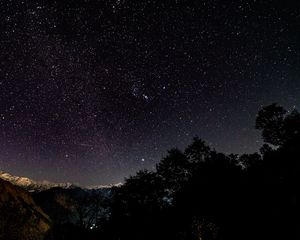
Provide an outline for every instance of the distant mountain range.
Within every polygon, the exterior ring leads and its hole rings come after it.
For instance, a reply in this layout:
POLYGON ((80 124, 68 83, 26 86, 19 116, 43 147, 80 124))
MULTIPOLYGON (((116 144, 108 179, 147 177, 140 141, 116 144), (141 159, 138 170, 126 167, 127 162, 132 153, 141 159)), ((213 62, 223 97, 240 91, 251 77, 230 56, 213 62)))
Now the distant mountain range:
POLYGON ((70 183, 57 183, 46 181, 36 181, 26 177, 21 177, 12 175, 6 172, 0 171, 0 239, 42 240, 45 235, 53 224, 58 225, 71 224, 71 225, 87 229, 95 228, 96 224, 103 219, 109 218, 110 214, 110 203, 113 197, 115 191, 115 187, 121 186, 123 184, 100 185, 88 187, 84 187, 70 183), (31 233, 27 234, 25 229, 29 229, 31 233), (14 233, 18 234, 17 237, 10 235, 14 233), (23 224, 27 228, 22 228, 23 224), (28 235, 28 239, 24 237, 28 235))
POLYGON ((70 189, 79 188, 89 190, 117 187, 122 185, 122 183, 106 185, 98 185, 94 186, 86 187, 81 186, 70 183, 56 183, 48 181, 36 181, 26 177, 15 176, 10 174, 6 172, 0 171, 0 178, 24 189, 30 192, 39 192, 47 190, 53 188, 57 187, 65 189, 70 189))

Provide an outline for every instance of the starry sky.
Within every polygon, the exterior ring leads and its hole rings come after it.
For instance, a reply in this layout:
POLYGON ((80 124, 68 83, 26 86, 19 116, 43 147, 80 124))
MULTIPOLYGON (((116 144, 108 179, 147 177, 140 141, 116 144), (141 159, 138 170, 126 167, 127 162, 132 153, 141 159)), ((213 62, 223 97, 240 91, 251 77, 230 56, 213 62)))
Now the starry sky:
POLYGON ((207 141, 213 148, 226 153, 250 153, 258 150, 262 143, 259 132, 254 129, 255 114, 263 106, 277 101, 289 109, 300 106, 300 4, 290 1, 222 0, 157 0, 153 1, 105 0, 24 1, 0 0, 0 169, 18 175, 24 175, 38 180, 45 179, 58 182, 66 181, 87 185, 115 183, 143 168, 152 168, 171 147, 186 147, 196 135, 207 141))

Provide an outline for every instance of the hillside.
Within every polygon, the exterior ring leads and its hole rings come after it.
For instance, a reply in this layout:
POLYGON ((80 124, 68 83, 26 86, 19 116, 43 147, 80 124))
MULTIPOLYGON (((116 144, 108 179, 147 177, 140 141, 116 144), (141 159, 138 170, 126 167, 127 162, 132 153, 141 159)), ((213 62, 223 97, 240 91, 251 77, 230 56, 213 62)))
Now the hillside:
POLYGON ((44 235, 50 228, 51 223, 50 219, 36 204, 32 198, 29 193, 22 189, 4 180, 0 179, 0 213, 1 211, 0 220, 0 239, 4 239, 17 240, 21 239, 24 240, 36 240, 43 239, 44 235))

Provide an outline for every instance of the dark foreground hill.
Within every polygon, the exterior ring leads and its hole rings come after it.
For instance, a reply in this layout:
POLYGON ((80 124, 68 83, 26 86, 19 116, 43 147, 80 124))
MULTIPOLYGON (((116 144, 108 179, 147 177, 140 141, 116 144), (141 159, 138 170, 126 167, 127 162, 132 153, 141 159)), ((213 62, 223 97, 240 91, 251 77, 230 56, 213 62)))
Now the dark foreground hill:
POLYGON ((50 228, 51 222, 49 217, 38 207, 29 193, 19 187, 15 186, 8 182, 1 179, 0 180, 0 239, 19 240, 39 240, 44 238, 44 236, 50 228))
POLYGON ((108 209, 107 203, 111 201, 112 193, 110 188, 106 188, 94 190, 83 189, 78 187, 70 189, 65 189, 57 187, 45 191, 34 193, 32 195, 37 204, 50 216, 54 224, 73 224, 79 226, 83 228, 91 229, 97 223, 99 219, 106 217, 108 209))

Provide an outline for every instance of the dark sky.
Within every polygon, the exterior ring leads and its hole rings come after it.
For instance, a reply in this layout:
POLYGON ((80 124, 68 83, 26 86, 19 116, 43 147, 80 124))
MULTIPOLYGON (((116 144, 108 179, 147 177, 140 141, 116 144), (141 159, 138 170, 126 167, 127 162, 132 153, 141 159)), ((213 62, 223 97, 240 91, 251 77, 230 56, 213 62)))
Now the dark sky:
POLYGON ((152 168, 171 147, 183 148, 190 143, 193 136, 198 135, 219 151, 239 153, 256 151, 262 143, 258 132, 254 129, 255 115, 262 105, 278 102, 290 109, 300 106, 300 4, 289 1, 240 1, 206 0, 166 1, 92 0, 54 1, 0 1, 0 169, 14 174, 55 181, 69 181, 86 185, 116 183, 140 168, 152 168))

